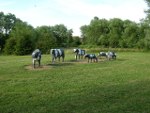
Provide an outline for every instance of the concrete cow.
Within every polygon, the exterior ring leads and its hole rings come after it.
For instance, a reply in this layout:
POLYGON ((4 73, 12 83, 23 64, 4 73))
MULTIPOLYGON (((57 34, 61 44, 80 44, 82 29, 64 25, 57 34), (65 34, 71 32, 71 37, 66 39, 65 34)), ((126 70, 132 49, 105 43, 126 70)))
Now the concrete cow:
POLYGON ((88 54, 84 55, 85 60, 87 57, 88 60, 88 64, 90 60, 92 63, 92 61, 94 62, 98 62, 98 59, 95 54, 88 54))
POLYGON ((83 57, 85 54, 85 50, 79 49, 75 49, 73 50, 75 54, 75 58, 76 60, 79 59, 83 58, 83 57))
POLYGON ((40 67, 41 61, 41 51, 38 49, 37 49, 33 51, 32 54, 32 60, 33 66, 35 69, 35 64, 37 61, 40 67))
POLYGON ((54 64, 54 60, 55 62, 58 57, 59 62, 61 57, 63 62, 64 61, 65 55, 64 50, 62 49, 52 49, 51 48, 50 53, 52 57, 52 61, 54 64))

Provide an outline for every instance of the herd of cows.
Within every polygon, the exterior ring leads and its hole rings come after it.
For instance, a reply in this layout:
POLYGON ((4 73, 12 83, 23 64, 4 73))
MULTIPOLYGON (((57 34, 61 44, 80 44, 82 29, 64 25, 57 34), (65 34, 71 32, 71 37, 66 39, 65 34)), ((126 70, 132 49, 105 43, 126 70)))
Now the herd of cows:
MULTIPOLYGON (((87 59, 88 59, 88 62, 98 62, 98 57, 107 57, 105 58, 109 60, 112 59, 116 59, 117 56, 115 52, 111 51, 107 52, 100 52, 97 57, 95 54, 86 54, 86 51, 82 49, 73 49, 73 51, 75 54, 75 60, 80 59, 84 59, 82 58, 87 59)), ((52 57, 52 62, 53 64, 58 57, 59 62, 61 57, 63 62, 64 61, 65 55, 64 49, 52 49, 50 50, 50 54, 52 57)), ((32 61, 34 69, 35 67, 35 62, 38 62, 39 67, 41 63, 41 55, 42 55, 40 50, 38 49, 37 49, 33 51, 32 54, 32 61)))

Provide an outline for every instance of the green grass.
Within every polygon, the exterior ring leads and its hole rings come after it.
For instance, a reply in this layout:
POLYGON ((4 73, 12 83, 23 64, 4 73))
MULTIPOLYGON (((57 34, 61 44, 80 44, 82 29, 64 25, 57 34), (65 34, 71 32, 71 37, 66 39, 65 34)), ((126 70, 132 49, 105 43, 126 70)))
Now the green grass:
POLYGON ((122 52, 118 53, 118 57, 116 61, 101 61, 97 63, 76 63, 74 60, 74 56, 71 52, 67 52, 65 62, 61 63, 51 64, 50 55, 42 55, 42 65, 47 66, 47 68, 43 70, 41 69, 37 69, 33 70, 32 67, 29 71, 26 67, 30 67, 31 63, 31 56, 0 56, 0 113, 150 113, 150 53, 138 52, 122 52))

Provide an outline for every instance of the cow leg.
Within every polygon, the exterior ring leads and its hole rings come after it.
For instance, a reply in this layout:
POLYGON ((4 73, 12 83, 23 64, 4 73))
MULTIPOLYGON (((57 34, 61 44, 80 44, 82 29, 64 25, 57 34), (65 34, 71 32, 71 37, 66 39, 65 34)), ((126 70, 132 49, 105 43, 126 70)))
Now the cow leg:
POLYGON ((41 63, 41 62, 42 61, 38 60, 39 64, 39 68, 41 63))
POLYGON ((98 58, 96 58, 96 62, 98 62, 98 58))
POLYGON ((34 69, 35 67, 35 59, 33 59, 32 62, 34 69))
POLYGON ((89 64, 89 60, 90 60, 88 57, 88 62, 89 64))
POLYGON ((81 59, 83 59, 83 55, 81 55, 81 59))
POLYGON ((75 58, 77 61, 77 55, 76 53, 75 58))
POLYGON ((56 58, 52 57, 52 63, 54 63, 54 59, 56 58))
POLYGON ((80 60, 80 56, 79 54, 79 58, 80 60))

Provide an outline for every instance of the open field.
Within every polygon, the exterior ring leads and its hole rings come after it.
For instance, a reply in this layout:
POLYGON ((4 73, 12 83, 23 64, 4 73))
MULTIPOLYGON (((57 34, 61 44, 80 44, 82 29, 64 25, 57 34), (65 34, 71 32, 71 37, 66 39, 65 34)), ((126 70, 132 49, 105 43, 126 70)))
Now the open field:
POLYGON ((70 52, 68 52, 64 63, 58 63, 52 64, 51 62, 50 55, 42 55, 42 67, 34 69, 31 66, 31 56, 0 56, 0 113, 150 113, 150 53, 138 52, 119 52, 117 60, 113 61, 100 61, 97 63, 88 63, 85 61, 74 61, 74 55, 70 52))

